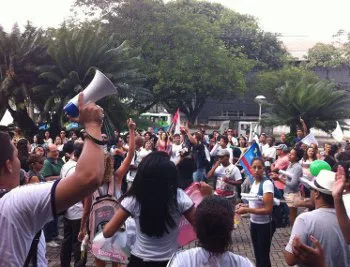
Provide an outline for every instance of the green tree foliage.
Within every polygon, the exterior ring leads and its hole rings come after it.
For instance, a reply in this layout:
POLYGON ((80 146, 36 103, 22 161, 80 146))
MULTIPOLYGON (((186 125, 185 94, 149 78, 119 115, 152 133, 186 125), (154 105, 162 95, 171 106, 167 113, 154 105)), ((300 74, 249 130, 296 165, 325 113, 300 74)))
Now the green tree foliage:
MULTIPOLYGON (((179 107, 186 115, 190 122, 194 122, 208 97, 223 99, 245 90, 245 76, 253 65, 248 59, 231 56, 225 48, 223 43, 214 39, 216 28, 212 25, 200 15, 192 14, 182 14, 176 19, 169 32, 168 43, 163 44, 163 48, 164 54, 157 64, 158 69, 155 74, 156 82, 153 88, 154 94, 169 108, 174 111, 179 107)), ((176 15, 176 9, 171 13, 176 15)))
POLYGON ((256 94, 261 94, 267 97, 268 101, 273 103, 276 97, 275 90, 280 87, 287 83, 291 86, 294 86, 302 80, 309 83, 314 83, 319 80, 318 76, 310 70, 302 67, 298 67, 289 65, 285 65, 284 67, 278 70, 272 70, 256 72, 250 80, 249 79, 248 87, 252 91, 256 92, 256 94))
POLYGON ((270 111, 264 115, 264 119, 265 123, 277 125, 282 125, 286 124, 291 126, 291 132, 294 132, 298 123, 299 123, 300 117, 303 118, 308 128, 315 127, 328 131, 334 129, 336 120, 346 119, 348 107, 350 103, 348 95, 343 91, 337 90, 334 84, 324 80, 312 82, 306 79, 302 79, 298 83, 294 84, 289 82, 274 90, 276 95, 274 102, 270 107, 270 111))
MULTIPOLYGON (((52 59, 54 64, 38 66, 37 70, 43 83, 33 88, 33 92, 38 92, 46 96, 46 100, 42 107, 43 115, 47 115, 50 111, 55 112, 51 126, 55 132, 63 120, 62 108, 68 101, 71 98, 86 87, 92 79, 94 74, 94 69, 99 69, 118 87, 119 93, 119 97, 124 98, 132 99, 136 93, 141 94, 140 89, 144 78, 137 70, 139 62, 137 51, 130 48, 126 41, 120 44, 116 39, 114 35, 108 36, 99 28, 91 25, 87 25, 79 29, 75 28, 71 29, 65 26, 53 32, 51 41, 48 49, 48 53, 52 59)), ((110 99, 103 100, 105 111, 113 123, 119 126, 120 123, 124 123, 125 115, 123 112, 122 106, 117 96, 111 96, 110 99)))
POLYGON ((345 62, 345 58, 344 58, 342 49, 336 47, 330 44, 317 43, 316 45, 308 50, 306 67, 313 69, 313 68, 320 67, 325 69, 326 71, 326 77, 329 81, 329 73, 330 69, 334 68, 341 65, 345 62))
POLYGON ((190 121, 194 121, 203 105, 206 98, 211 97, 217 99, 231 97, 245 89, 245 76, 253 67, 257 69, 267 68, 272 69, 279 67, 283 64, 285 52, 278 41, 275 35, 265 33, 259 29, 258 25, 254 18, 245 15, 241 15, 220 5, 202 1, 184 0, 173 1, 165 4, 160 0, 141 0, 113 1, 89 0, 76 0, 76 5, 90 10, 94 10, 102 14, 101 18, 107 22, 105 26, 107 30, 116 34, 121 38, 129 40, 133 46, 141 48, 141 55, 145 64, 143 70, 147 75, 148 79, 145 85, 154 96, 137 102, 137 108, 142 112, 156 103, 163 103, 173 112, 178 106, 188 117, 190 121))
POLYGON ((32 118, 33 102, 38 101, 43 101, 42 97, 37 95, 29 89, 39 82, 37 75, 35 75, 34 70, 37 65, 50 61, 46 52, 46 37, 44 32, 36 29, 28 22, 22 34, 16 24, 10 33, 6 33, 0 28, 0 114, 5 108, 9 110, 14 119, 21 128, 32 133, 36 131, 36 126, 32 118))
POLYGON ((255 61, 255 70, 270 69, 276 69, 282 67, 286 58, 286 52, 281 43, 277 38, 276 34, 265 32, 260 29, 255 18, 249 15, 240 14, 221 5, 204 1, 188 0, 177 0, 166 5, 182 11, 182 12, 187 13, 199 14, 206 17, 206 20, 213 24, 217 25, 219 30, 216 38, 223 41, 225 46, 230 52, 231 54, 239 57, 243 55, 250 59, 255 61))

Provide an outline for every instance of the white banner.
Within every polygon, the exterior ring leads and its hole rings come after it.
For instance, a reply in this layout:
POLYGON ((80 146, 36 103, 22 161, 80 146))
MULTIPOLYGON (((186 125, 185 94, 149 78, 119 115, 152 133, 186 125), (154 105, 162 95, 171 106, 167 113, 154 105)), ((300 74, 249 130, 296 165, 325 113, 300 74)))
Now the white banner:
POLYGON ((344 136, 343 132, 340 126, 338 121, 336 122, 337 124, 336 128, 332 133, 332 135, 335 140, 339 142, 341 142, 343 140, 344 136))
POLYGON ((302 139, 301 142, 307 145, 308 146, 310 146, 312 144, 316 144, 318 147, 318 143, 316 139, 312 133, 310 133, 302 139))

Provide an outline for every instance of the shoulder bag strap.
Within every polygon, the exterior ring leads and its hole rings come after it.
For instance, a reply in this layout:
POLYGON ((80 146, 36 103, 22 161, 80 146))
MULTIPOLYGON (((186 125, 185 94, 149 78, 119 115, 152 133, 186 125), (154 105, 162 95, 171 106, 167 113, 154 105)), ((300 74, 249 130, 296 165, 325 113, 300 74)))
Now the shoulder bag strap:
POLYGON ((29 266, 30 262, 32 262, 32 266, 34 267, 38 266, 37 262, 38 246, 40 239, 41 233, 41 229, 35 236, 33 240, 28 254, 24 264, 23 266, 25 267, 29 266))

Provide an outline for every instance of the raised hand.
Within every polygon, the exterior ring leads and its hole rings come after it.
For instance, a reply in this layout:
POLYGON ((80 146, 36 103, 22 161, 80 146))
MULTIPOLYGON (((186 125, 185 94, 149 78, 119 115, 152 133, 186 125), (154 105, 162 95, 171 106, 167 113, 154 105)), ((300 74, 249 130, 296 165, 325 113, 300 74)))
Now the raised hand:
POLYGON ((136 128, 136 124, 130 117, 127 121, 127 123, 129 130, 135 130, 136 128))
POLYGON ((83 93, 80 93, 78 99, 79 117, 75 118, 69 117, 69 120, 78 122, 84 125, 85 127, 89 125, 97 126, 100 128, 102 124, 104 116, 104 113, 102 108, 94 103, 90 102, 86 104, 84 102, 84 97, 83 93))
POLYGON ((345 171, 343 167, 339 165, 337 169, 337 172, 335 177, 335 181, 333 185, 332 196, 335 198, 341 198, 345 187, 346 180, 345 175, 345 171))

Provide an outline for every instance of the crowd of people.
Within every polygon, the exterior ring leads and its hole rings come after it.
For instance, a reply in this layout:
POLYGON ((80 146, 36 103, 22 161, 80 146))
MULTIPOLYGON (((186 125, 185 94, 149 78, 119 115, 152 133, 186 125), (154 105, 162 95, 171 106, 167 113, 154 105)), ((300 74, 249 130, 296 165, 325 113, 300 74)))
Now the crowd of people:
MULTIPOLYGON (((326 143, 321 151, 315 142, 308 146, 302 140, 308 133, 302 120, 296 136, 290 143, 284 133, 278 140, 261 132, 257 140, 248 135, 239 135, 231 128, 222 133, 217 131, 207 134, 204 128, 192 133, 185 125, 179 133, 169 133, 160 128, 156 134, 151 126, 146 130, 139 130, 131 119, 127 120, 128 133, 122 136, 117 130, 111 138, 101 131, 104 110, 93 103, 84 104, 80 94, 79 103, 79 121, 84 130, 67 132, 63 128, 58 136, 52 136, 49 130, 27 139, 18 127, 12 132, 0 132, 0 145, 2 149, 0 156, 0 225, 3 234, 0 240, 0 266, 29 266, 30 262, 38 266, 46 266, 45 247, 60 247, 61 266, 70 266, 73 257, 75 266, 84 266, 87 258, 81 252, 82 242, 86 239, 97 266, 105 266, 108 261, 91 251, 95 236, 102 235, 108 241, 114 236, 133 228, 129 235, 131 252, 127 266, 254 266, 251 260, 236 254, 231 249, 232 242, 231 233, 240 225, 234 224, 234 216, 249 214, 251 238, 257 267, 271 267, 270 250, 273 234, 278 226, 273 218, 277 195, 287 207, 289 224, 292 228, 290 239, 284 250, 285 261, 288 265, 313 266, 349 266, 350 262, 350 221, 348 215, 350 208, 345 205, 349 188, 350 146, 326 143), (177 236, 182 215, 193 225, 197 236, 197 247, 179 251, 177 236), (102 196, 109 196, 111 212, 109 219, 95 229, 91 223, 95 205, 100 201, 102 196), (252 159, 250 168, 252 180, 240 164, 240 158, 256 142, 263 156, 252 159), (185 191, 193 182, 198 182, 206 198, 196 207, 185 191), (333 170, 322 170, 314 177, 309 168, 317 160, 324 160, 333 170), (242 193, 259 196, 258 200, 245 200, 242 193), (59 224, 63 224, 63 237, 59 233, 59 224)), ((121 266, 120 262, 114 261, 112 266, 121 266)))

